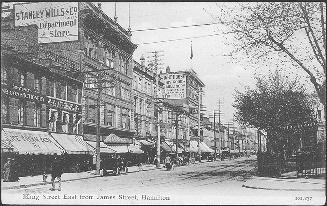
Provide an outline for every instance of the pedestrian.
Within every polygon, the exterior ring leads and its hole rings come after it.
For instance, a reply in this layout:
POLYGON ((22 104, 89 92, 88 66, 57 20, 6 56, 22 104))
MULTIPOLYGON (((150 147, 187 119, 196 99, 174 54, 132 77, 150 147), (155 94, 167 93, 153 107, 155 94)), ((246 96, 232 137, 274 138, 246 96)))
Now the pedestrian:
POLYGON ((170 156, 168 155, 165 159, 165 163, 167 170, 171 170, 172 169, 172 165, 170 156))
POLYGON ((61 191, 61 176, 63 173, 63 163, 60 158, 60 157, 57 156, 57 154, 54 155, 54 160, 52 164, 51 175, 52 188, 49 189, 53 191, 55 190, 55 180, 57 177, 59 184, 58 190, 61 191))
POLYGON ((50 173, 49 164, 48 166, 47 156, 44 156, 43 159, 43 173, 42 178, 43 176, 43 182, 46 182, 47 180, 48 174, 50 173))

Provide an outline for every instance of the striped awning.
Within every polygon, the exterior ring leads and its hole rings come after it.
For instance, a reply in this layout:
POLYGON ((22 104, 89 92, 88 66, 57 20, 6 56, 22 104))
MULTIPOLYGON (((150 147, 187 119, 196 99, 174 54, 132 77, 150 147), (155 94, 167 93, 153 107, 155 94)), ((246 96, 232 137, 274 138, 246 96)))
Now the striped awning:
POLYGON ((198 151, 198 142, 196 141, 190 141, 190 146, 189 150, 190 152, 194 152, 197 153, 198 151))
POLYGON ((145 152, 142 150, 141 149, 141 145, 137 144, 133 145, 135 144, 132 144, 128 146, 128 149, 130 153, 141 154, 145 152))
POLYGON ((55 133, 51 133, 51 135, 64 149, 68 154, 91 154, 92 152, 92 151, 85 141, 84 141, 82 136, 78 135, 67 134, 55 133))
POLYGON ((4 132, 2 136, 1 134, 1 139, 5 140, 6 141, 13 147, 13 151, 18 153, 21 154, 60 154, 64 153, 64 149, 46 132, 38 131, 24 130, 18 129, 4 128, 3 130, 4 132))
MULTIPOLYGON (((100 142, 100 153, 106 153, 111 154, 116 153, 116 151, 110 148, 105 144, 102 142, 100 142)), ((92 150, 93 150, 92 154, 95 154, 96 152, 96 142, 92 141, 86 141, 86 143, 90 145, 92 150)))
POLYGON ((147 140, 138 140, 140 143, 146 146, 152 146, 156 143, 155 142, 151 142, 147 140))
MULTIPOLYGON (((173 144, 171 147, 173 152, 176 153, 176 144, 173 144)), ((177 149, 178 153, 182 153, 184 150, 178 146, 177 149)))
POLYGON ((213 150, 207 146, 204 142, 200 142, 200 148, 201 152, 205 152, 214 153, 214 150, 213 150))
POLYGON ((8 139, 4 138, 5 135, 3 130, 1 130, 1 152, 13 152, 14 150, 14 148, 10 143, 8 139))
POLYGON ((162 144, 161 142, 161 147, 164 151, 168 152, 172 152, 172 150, 170 146, 165 142, 163 142, 162 144))
POLYGON ((109 136, 104 136, 104 140, 103 141, 104 143, 112 145, 113 144, 132 144, 132 142, 133 144, 132 139, 128 138, 123 138, 118 136, 114 134, 110 134, 109 136))
POLYGON ((129 152, 128 147, 127 145, 107 145, 109 148, 113 150, 117 153, 127 153, 129 152))

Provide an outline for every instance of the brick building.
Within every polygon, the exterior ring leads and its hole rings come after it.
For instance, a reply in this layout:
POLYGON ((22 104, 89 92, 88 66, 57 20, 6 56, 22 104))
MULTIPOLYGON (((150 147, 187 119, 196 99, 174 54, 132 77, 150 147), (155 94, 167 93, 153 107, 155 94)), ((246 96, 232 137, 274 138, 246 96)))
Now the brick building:
MULTIPOLYGON (((23 130, 22 135, 31 134, 31 138, 35 140, 31 131, 38 130, 43 135, 52 134, 48 139, 60 139, 65 146, 64 141, 80 142, 83 146, 71 145, 70 151, 79 148, 74 154, 90 154, 89 148, 84 140, 95 141, 97 121, 97 101, 100 96, 100 130, 101 140, 116 148, 115 152, 128 152, 127 145, 131 143, 131 139, 135 131, 133 127, 133 102, 131 96, 132 89, 133 67, 132 55, 137 46, 130 41, 131 34, 116 22, 103 13, 100 7, 88 2, 42 2, 38 3, 30 3, 16 4, 2 16, 1 27, 1 43, 2 51, 1 56, 3 60, 1 65, 2 89, 3 94, 1 98, 2 106, 1 113, 2 129, 7 126, 11 128, 23 130), (99 88, 102 88, 99 96, 99 88)), ((60 153, 69 151, 60 145, 52 144, 52 153, 60 153)), ((5 134, 11 133, 4 130, 5 134)))

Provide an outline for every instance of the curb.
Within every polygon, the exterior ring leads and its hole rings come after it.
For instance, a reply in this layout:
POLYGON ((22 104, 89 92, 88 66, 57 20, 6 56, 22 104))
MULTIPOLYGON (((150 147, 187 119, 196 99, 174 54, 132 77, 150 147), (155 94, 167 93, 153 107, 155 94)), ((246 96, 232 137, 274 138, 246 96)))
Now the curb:
MULTIPOLYGON (((27 184, 15 186, 3 187, 2 186, 1 190, 5 190, 16 189, 26 188, 35 186, 51 184, 51 182, 39 182, 41 183, 27 184)), ((66 182, 78 180, 88 179, 100 177, 103 177, 99 175, 95 175, 93 176, 85 177, 69 179, 60 181, 62 182, 66 182)), ((133 173, 145 171, 154 170, 158 168, 152 168, 150 169, 141 170, 130 172, 126 172, 129 173, 133 173)))
POLYGON ((289 191, 325 191, 325 189, 321 188, 323 189, 284 189, 280 188, 282 189, 274 188, 266 188, 262 187, 250 186, 242 185, 242 187, 253 189, 271 190, 289 191))
MULTIPOLYGON (((15 189, 26 188, 34 186, 43 185, 51 184, 51 182, 40 182, 42 183, 37 183, 25 185, 14 186, 8 187, 3 187, 0 189, 4 190, 15 189)), ((87 179, 99 177, 102 177, 98 175, 93 175, 95 176, 86 177, 71 179, 66 180, 62 180, 61 182, 65 182, 78 180, 87 179)))

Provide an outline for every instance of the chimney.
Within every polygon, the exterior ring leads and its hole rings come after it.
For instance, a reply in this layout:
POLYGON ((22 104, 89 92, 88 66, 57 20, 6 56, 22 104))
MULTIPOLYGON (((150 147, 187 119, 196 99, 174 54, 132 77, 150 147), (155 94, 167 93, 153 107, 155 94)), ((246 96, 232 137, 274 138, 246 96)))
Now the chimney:
POLYGON ((101 3, 98 3, 98 7, 101 11, 101 3))
POLYGON ((166 73, 170 73, 170 67, 168 65, 166 68, 166 73))

